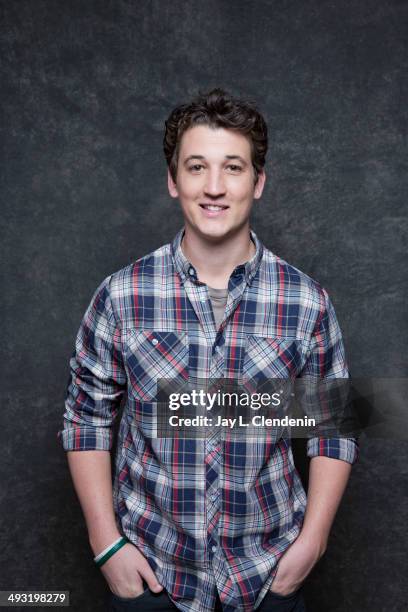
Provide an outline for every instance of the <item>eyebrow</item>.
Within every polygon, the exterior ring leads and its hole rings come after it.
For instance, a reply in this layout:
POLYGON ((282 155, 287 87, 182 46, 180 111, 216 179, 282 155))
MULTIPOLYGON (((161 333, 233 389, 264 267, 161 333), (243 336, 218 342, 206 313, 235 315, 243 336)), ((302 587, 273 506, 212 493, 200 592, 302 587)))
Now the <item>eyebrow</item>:
MULTIPOLYGON (((225 159, 232 160, 239 160, 243 165, 247 165, 247 162, 241 156, 237 155, 227 155, 226 154, 225 159)), ((197 159, 204 160, 206 156, 200 155, 190 155, 185 159, 183 163, 186 164, 193 159, 197 159)))

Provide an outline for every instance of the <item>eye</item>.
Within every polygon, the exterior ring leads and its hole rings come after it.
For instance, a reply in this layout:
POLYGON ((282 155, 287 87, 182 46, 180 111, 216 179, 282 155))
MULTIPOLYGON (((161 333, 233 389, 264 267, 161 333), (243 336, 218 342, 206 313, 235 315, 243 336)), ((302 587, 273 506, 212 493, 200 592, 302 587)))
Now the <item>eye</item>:
POLYGON ((231 169, 234 172, 238 172, 242 170, 242 167, 240 165, 234 164, 229 164, 227 167, 231 169))
POLYGON ((196 171, 196 172, 200 171, 200 169, 204 167, 202 164, 196 164, 189 166, 189 170, 192 171, 196 171))

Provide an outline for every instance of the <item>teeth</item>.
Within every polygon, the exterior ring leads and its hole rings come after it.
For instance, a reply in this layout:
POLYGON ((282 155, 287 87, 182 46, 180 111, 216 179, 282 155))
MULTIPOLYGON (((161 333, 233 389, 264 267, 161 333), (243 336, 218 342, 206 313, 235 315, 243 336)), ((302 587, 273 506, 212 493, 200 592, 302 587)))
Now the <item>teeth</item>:
POLYGON ((223 209, 224 208, 219 206, 213 205, 205 205, 204 208, 210 210, 214 211, 218 211, 223 209))

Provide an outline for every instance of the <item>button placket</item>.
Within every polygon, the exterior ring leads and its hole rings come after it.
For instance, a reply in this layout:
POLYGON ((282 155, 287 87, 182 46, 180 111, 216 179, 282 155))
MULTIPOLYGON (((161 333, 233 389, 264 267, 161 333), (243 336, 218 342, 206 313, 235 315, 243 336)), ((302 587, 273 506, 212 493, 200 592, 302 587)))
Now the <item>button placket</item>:
POLYGON ((221 468, 221 446, 218 434, 215 431, 206 441, 206 458, 205 462, 206 470, 206 515, 207 537, 209 552, 214 553, 213 547, 214 543, 217 539, 217 526, 219 518, 220 508, 219 481, 219 472, 221 468))

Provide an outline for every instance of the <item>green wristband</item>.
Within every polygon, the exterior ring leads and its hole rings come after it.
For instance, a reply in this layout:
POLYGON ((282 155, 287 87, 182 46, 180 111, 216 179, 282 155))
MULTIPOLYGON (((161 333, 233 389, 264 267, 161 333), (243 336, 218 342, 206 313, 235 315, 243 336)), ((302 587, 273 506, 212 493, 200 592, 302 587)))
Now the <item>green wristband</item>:
POLYGON ((128 543, 128 539, 126 537, 122 537, 121 540, 116 543, 111 549, 107 551, 105 555, 97 561, 95 562, 97 566, 97 567, 101 567, 108 559, 127 543, 128 543))

